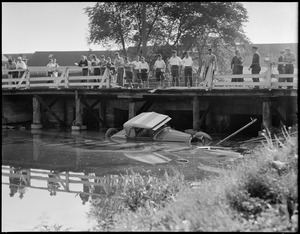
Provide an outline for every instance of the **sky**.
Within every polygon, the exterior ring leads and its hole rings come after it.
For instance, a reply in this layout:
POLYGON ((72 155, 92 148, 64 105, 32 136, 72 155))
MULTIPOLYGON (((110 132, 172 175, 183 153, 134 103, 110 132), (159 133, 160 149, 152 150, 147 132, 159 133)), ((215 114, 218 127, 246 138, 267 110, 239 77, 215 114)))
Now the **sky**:
MULTIPOLYGON (((33 53, 37 51, 86 51, 90 49, 95 50, 103 50, 104 48, 99 45, 88 45, 87 41, 88 35, 88 16, 84 12, 83 8, 95 6, 95 2, 2 2, 2 54, 27 53, 33 53)), ((248 13, 248 22, 244 24, 244 31, 253 44, 274 43, 298 43, 298 2, 242 2, 248 13)))

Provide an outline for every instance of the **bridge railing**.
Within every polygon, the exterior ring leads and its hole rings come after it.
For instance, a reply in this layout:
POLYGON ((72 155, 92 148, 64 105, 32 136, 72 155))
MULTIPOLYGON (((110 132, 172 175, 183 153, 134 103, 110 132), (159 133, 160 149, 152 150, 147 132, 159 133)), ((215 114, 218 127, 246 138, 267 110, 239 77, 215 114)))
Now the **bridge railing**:
MULTIPOLYGON (((297 63, 293 63, 295 70, 294 74, 277 74, 277 64, 287 64, 282 62, 270 62, 266 64, 268 66, 266 71, 261 71, 260 74, 241 74, 233 75, 234 74, 227 75, 209 75, 209 71, 206 80, 206 84, 207 84, 206 88, 211 89, 228 89, 230 88, 237 89, 241 88, 242 89, 248 88, 251 89, 255 87, 255 86, 261 89, 272 89, 280 87, 288 87, 297 88, 298 84, 298 80, 297 63), (279 78, 293 78, 293 82, 279 82, 279 78), (242 78, 245 80, 242 82, 232 82, 232 78, 242 78), (260 82, 253 82, 252 78, 258 78, 260 82)), ((212 70, 211 66, 209 69, 212 70)))
MULTIPOLYGON (((74 67, 59 67, 54 70, 50 70, 46 67, 30 67, 25 70, 16 69, 18 70, 2 70, 2 89, 10 89, 14 88, 18 89, 23 88, 23 89, 40 88, 54 88, 61 89, 59 88, 82 87, 90 87, 105 88, 117 86, 113 80, 111 80, 110 70, 106 68, 103 75, 93 76, 95 75, 82 76, 82 68, 73 66, 74 67), (56 71, 58 75, 57 77, 52 76, 48 76, 48 71, 56 71), (18 78, 13 78, 10 73, 14 73, 12 72, 16 72, 18 78)), ((82 67, 90 69, 92 67, 82 67)))
MULTIPOLYGON (((120 87, 116 82, 115 76, 111 74, 109 69, 105 68, 104 74, 95 76, 90 71, 91 70, 101 66, 89 67, 68 66, 55 68, 58 75, 57 77, 53 77, 48 76, 48 71, 54 71, 46 67, 30 67, 25 70, 2 70, 2 89, 10 89, 14 88, 19 89, 46 88, 54 88, 58 89, 65 88, 103 88, 120 87), (82 76, 82 68, 88 69, 89 73, 87 76, 82 76), (16 72, 18 78, 13 78, 10 73, 16 72)), ((260 74, 241 74, 237 75, 229 74, 223 75, 217 74, 213 74, 212 67, 209 68, 205 80, 202 82, 198 81, 193 84, 194 88, 205 89, 250 89, 257 87, 260 89, 276 89, 279 87, 285 88, 290 87, 297 89, 298 83, 298 78, 297 63, 293 63, 295 67, 295 71, 294 74, 278 74, 277 69, 277 64, 283 64, 285 63, 269 62, 266 70, 260 72, 260 74), (293 78, 293 82, 279 82, 279 78, 293 78), (244 82, 232 82, 232 78, 243 78, 244 82), (258 78, 260 82, 253 82, 252 78, 258 78)), ((183 80, 180 81, 180 87, 184 86, 183 80)), ((168 79, 169 83, 166 87, 170 87, 170 79, 168 79)), ((152 78, 148 80, 157 80, 152 78)))

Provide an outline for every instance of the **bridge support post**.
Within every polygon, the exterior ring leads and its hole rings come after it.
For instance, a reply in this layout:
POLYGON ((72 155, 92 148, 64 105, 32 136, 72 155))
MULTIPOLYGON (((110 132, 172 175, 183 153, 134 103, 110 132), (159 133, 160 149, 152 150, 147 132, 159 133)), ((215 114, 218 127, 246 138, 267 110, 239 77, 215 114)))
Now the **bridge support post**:
POLYGON ((135 102, 131 102, 133 101, 130 99, 129 104, 129 112, 128 116, 129 114, 128 119, 129 119, 133 118, 135 115, 135 102))
POLYGON ((37 97, 35 95, 33 98, 32 104, 33 102, 33 123, 31 125, 31 129, 40 129, 42 128, 41 119, 41 108, 40 103, 37 97))
POLYGON ((103 124, 100 120, 99 125, 99 129, 101 132, 101 129, 106 127, 107 123, 106 122, 106 111, 107 107, 106 104, 106 100, 102 100, 100 103, 99 112, 100 119, 104 120, 103 121, 103 124))
POLYGON ((193 130, 198 131, 200 130, 200 102, 199 97, 194 97, 193 100, 193 130))
POLYGON ((293 107, 293 102, 292 98, 288 97, 287 96, 286 103, 286 123, 287 127, 291 127, 294 123, 295 122, 294 119, 294 113, 296 112, 293 107))
POLYGON ((271 105, 271 101, 268 99, 264 99, 263 101, 262 110, 262 114, 263 126, 264 128, 269 130, 270 132, 272 129, 272 116, 271 105))
POLYGON ((83 126, 82 115, 83 117, 83 109, 82 105, 81 98, 78 94, 78 92, 79 91, 75 90, 75 119, 72 126, 71 125, 71 130, 78 131, 87 129, 86 128, 86 126, 83 126))

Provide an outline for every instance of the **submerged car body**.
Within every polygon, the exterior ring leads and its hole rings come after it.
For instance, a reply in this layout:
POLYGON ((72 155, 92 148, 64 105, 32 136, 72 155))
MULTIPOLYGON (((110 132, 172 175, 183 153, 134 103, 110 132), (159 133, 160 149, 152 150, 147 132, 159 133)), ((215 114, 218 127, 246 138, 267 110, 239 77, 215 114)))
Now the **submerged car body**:
POLYGON ((191 134, 172 129, 172 128, 166 125, 172 119, 166 115, 153 112, 143 112, 124 123, 122 130, 118 132, 115 128, 111 128, 107 130, 106 135, 106 140, 111 140, 117 142, 122 142, 130 140, 135 141, 144 141, 167 142, 178 142, 192 144, 199 144, 206 145, 210 143, 212 139, 209 135, 203 132, 196 132, 195 134, 191 134))

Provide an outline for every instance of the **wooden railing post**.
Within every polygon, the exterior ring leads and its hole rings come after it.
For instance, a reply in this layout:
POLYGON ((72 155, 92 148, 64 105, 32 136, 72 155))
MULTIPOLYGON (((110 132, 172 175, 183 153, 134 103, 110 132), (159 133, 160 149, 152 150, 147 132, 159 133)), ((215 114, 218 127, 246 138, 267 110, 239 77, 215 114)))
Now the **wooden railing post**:
POLYGON ((65 75, 64 73, 65 77, 65 80, 64 78, 65 82, 65 88, 69 88, 69 67, 66 67, 65 72, 64 70, 65 75))
POLYGON ((266 87, 269 88, 270 91, 271 87, 271 80, 272 66, 273 65, 270 61, 270 63, 268 63, 268 69, 266 73, 266 87))
POLYGON ((23 74, 21 78, 16 87, 17 90, 18 88, 19 90, 20 86, 26 78, 27 76, 27 69, 26 69, 23 74))
POLYGON ((26 89, 30 89, 30 71, 28 68, 25 73, 27 73, 26 85, 26 89))

